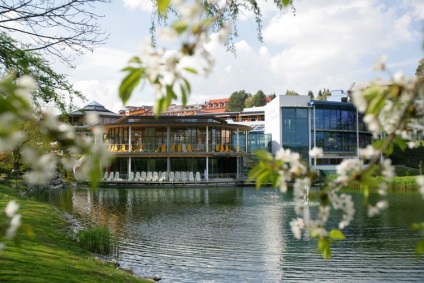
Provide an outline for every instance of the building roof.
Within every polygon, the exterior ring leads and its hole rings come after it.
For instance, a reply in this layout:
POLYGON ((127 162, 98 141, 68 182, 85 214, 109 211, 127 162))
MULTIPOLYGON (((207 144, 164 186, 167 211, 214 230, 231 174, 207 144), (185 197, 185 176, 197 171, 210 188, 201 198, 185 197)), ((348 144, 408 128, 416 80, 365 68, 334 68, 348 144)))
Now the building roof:
POLYGON ((75 116, 84 115, 88 112, 96 113, 100 116, 122 116, 109 110, 99 103, 95 101, 93 101, 85 106, 81 109, 72 112, 69 114, 75 116))

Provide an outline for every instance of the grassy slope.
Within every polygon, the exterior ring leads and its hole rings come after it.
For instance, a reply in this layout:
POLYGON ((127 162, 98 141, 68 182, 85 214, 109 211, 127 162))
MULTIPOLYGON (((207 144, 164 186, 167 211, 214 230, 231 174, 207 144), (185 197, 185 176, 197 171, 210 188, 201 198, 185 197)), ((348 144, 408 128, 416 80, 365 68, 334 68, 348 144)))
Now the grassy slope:
MULTIPOLYGON (((121 270, 116 269, 113 265, 96 260, 93 256, 79 247, 77 243, 66 236, 65 229, 68 225, 55 208, 49 205, 29 200, 19 199, 14 191, 4 184, 0 184, 0 209, 3 210, 5 206, 10 199, 16 199, 20 205, 19 213, 23 214, 22 219, 23 223, 29 224, 36 235, 31 239, 22 239, 19 248, 12 243, 0 254, 0 282, 100 282, 152 282, 136 278, 121 270)), ((0 238, 0 241, 4 241, 4 238, 0 238)))

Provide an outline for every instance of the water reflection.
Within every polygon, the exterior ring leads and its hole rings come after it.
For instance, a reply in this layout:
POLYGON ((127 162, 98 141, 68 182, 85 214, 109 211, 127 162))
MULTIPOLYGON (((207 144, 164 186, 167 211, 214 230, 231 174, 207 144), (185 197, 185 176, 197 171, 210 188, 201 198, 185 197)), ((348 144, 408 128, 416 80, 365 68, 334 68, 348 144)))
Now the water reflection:
MULTIPOLYGON (((162 275, 162 282, 293 282, 317 280, 322 281, 424 281, 423 259, 415 260, 414 247, 417 237, 408 227, 412 221, 423 221, 424 215, 421 198, 416 193, 399 193, 390 196, 391 209, 380 216, 371 219, 366 216, 366 210, 360 205, 356 207, 356 219, 344 232, 348 239, 333 246, 333 258, 325 262, 316 251, 316 242, 307 235, 301 240, 295 240, 291 234, 289 222, 295 216, 290 196, 285 196, 271 189, 256 190, 252 188, 168 188, 164 189, 100 189, 94 194, 84 190, 49 192, 38 196, 78 216, 87 225, 107 225, 122 238, 121 263, 130 267, 141 276, 162 275)), ((314 218, 317 207, 313 202, 303 210, 305 219, 314 218)), ((361 194, 353 193, 355 203, 361 204, 361 194)))

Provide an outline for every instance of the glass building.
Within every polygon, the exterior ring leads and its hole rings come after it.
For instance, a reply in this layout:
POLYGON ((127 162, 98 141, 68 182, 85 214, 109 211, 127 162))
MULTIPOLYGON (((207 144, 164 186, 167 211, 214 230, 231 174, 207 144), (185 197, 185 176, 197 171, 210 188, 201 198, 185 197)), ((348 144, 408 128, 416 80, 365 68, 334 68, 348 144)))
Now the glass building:
POLYGON ((152 116, 126 116, 111 124, 104 126, 105 132, 104 142, 108 148, 116 157, 115 162, 108 168, 108 172, 119 172, 119 179, 133 181, 135 176, 152 173, 151 181, 155 181, 155 172, 161 181, 194 181, 195 178, 203 180, 230 178, 236 180, 241 179, 244 165, 243 159, 250 155, 247 148, 247 142, 248 132, 252 129, 248 126, 235 124, 228 124, 225 120, 211 116, 161 116, 157 118, 152 116))
POLYGON ((361 115, 357 111, 352 103, 335 101, 320 101, 310 100, 309 96, 291 96, 285 95, 278 97, 268 104, 265 109, 265 133, 272 134, 271 151, 275 154, 280 148, 290 149, 293 151, 300 153, 301 157, 308 162, 310 166, 322 171, 323 172, 335 170, 335 166, 344 159, 358 156, 358 148, 364 147, 372 142, 372 135, 367 131, 361 115), (310 158, 308 154, 309 150, 315 146, 323 149, 325 155, 321 158, 315 159, 310 158))

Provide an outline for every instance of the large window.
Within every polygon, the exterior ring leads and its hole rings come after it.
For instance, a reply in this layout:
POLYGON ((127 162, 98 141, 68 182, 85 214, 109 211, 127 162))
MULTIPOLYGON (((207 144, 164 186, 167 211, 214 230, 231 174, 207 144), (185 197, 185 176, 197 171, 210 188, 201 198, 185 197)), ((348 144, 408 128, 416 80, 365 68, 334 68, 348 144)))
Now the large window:
POLYGON ((282 135, 283 147, 288 148, 292 150, 301 154, 302 158, 306 159, 308 155, 309 142, 308 115, 308 108, 283 108, 282 113, 282 135))

